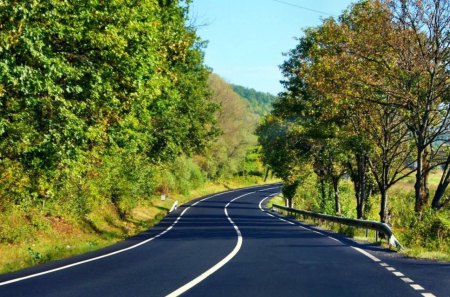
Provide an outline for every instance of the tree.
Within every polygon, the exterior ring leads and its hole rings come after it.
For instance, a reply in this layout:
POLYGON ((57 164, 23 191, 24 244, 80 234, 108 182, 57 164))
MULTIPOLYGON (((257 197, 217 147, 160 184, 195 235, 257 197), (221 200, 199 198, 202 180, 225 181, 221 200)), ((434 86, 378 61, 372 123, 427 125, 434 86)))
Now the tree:
POLYGON ((107 154, 135 154, 147 156, 147 160, 156 164, 170 160, 183 153, 191 154, 202 150, 217 133, 214 124, 214 113, 217 107, 210 100, 207 84, 208 70, 203 63, 202 43, 195 34, 195 30, 185 26, 188 6, 182 1, 122 1, 78 2, 44 1, 39 0, 30 2, 3 1, 0 6, 0 162, 12 161, 21 164, 30 180, 31 191, 41 197, 47 197, 49 184, 56 173, 86 157, 99 164, 107 154))
MULTIPOLYGON (((447 163, 445 154, 450 126, 448 97, 449 85, 448 57, 450 50, 449 30, 450 26, 450 5, 448 1, 442 0, 412 1, 394 0, 366 1, 358 3, 355 7, 360 6, 373 7, 378 11, 371 20, 364 11, 347 15, 349 25, 346 34, 350 35, 343 51, 355 57, 353 65, 360 73, 364 73, 364 81, 359 81, 360 85, 385 95, 371 100, 378 104, 388 105, 399 110, 402 120, 406 125, 415 143, 416 178, 415 187, 415 210, 419 213, 429 202, 428 175, 433 168, 447 163), (372 23, 371 26, 364 25, 372 23)), ((437 208, 441 198, 437 195, 433 205, 437 208)), ((447 188, 444 176, 441 189, 447 188)))
MULTIPOLYGON (((385 223, 387 216, 388 191, 391 186, 412 173, 412 158, 411 135, 403 121, 401 112, 395 107, 393 97, 372 85, 373 79, 368 73, 372 71, 377 73, 378 77, 388 76, 387 69, 379 67, 374 70, 372 60, 378 60, 381 56, 385 64, 393 64, 392 51, 380 44, 392 36, 394 28, 391 23, 390 16, 383 5, 376 2, 365 1, 354 5, 340 17, 338 21, 331 20, 325 21, 318 31, 317 41, 321 43, 314 62, 321 66, 311 67, 313 71, 308 75, 310 83, 327 96, 331 96, 341 109, 345 110, 347 126, 345 129, 353 134, 350 150, 355 152, 356 159, 362 163, 357 166, 348 166, 355 169, 366 170, 369 166, 378 187, 381 197, 380 220, 385 223), (363 57, 356 51, 365 49, 372 54, 363 57), (364 145, 355 151, 355 138, 364 145)), ((355 179, 362 181, 358 176, 366 175, 361 172, 355 176, 355 170, 350 170, 355 179)), ((356 190, 363 189, 365 185, 359 185, 356 190)), ((362 201, 365 199, 356 199, 362 201)))
POLYGON ((240 171, 248 149, 256 144, 256 139, 254 132, 256 125, 256 117, 253 116, 245 102, 234 92, 230 85, 225 82, 217 74, 211 74, 208 80, 208 84, 212 94, 212 101, 221 107, 217 112, 217 124, 221 131, 221 133, 213 144, 207 149, 204 157, 197 156, 197 159, 201 159, 202 166, 212 179, 227 177, 240 171))

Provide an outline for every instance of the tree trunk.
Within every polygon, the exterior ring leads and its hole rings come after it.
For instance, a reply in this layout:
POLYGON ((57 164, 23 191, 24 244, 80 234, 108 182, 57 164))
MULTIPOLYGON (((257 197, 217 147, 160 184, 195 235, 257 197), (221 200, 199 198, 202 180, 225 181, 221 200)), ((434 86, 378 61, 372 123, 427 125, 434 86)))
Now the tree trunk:
POLYGON ((357 201, 357 219, 361 219, 363 218, 364 208, 364 202, 362 201, 357 201))
POLYGON ((265 176, 264 181, 265 183, 267 179, 269 174, 270 167, 268 165, 267 167, 265 176))
POLYGON ((335 205, 335 212, 338 214, 342 213, 341 212, 340 200, 339 183, 339 177, 334 177, 332 178, 333 184, 334 193, 335 205))
POLYGON ((380 222, 386 223, 387 215, 387 210, 388 198, 387 189, 380 189, 381 201, 381 205, 379 214, 380 218, 380 222))
POLYGON ((326 200, 326 195, 325 182, 324 178, 321 177, 320 179, 320 183, 321 199, 321 211, 323 212, 325 210, 326 200))
POLYGON ((292 208, 293 204, 293 198, 286 198, 286 202, 287 206, 286 204, 287 207, 292 208))
POLYGON ((432 202, 432 208, 436 210, 438 210, 442 207, 444 203, 441 202, 442 198, 444 195, 447 188, 450 183, 450 172, 449 168, 450 162, 450 155, 449 155, 445 164, 443 174, 442 174, 440 182, 437 188, 434 196, 432 202))
POLYGON ((429 166, 428 157, 429 151, 425 148, 418 148, 417 163, 416 179, 414 187, 415 189, 415 212, 418 213, 422 212, 423 208, 427 205, 429 197, 428 181, 428 177, 429 173, 428 170, 429 166))

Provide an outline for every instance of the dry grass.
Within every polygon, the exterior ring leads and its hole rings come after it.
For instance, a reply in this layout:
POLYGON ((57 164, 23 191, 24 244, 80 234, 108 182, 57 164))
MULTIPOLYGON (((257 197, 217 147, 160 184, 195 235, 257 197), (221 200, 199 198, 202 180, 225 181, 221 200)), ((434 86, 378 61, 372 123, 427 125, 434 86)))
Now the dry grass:
MULTIPOLYGON (((188 196, 175 193, 169 194, 166 200, 162 202, 160 196, 155 196, 143 201, 133 209, 126 218, 121 218, 117 209, 111 204, 101 205, 91 212, 81 221, 77 221, 66 218, 46 216, 38 213, 29 214, 18 211, 12 214, 4 214, 4 218, 9 217, 10 230, 15 230, 17 234, 13 234, 11 242, 0 243, 0 273, 5 273, 42 263, 84 253, 102 248, 139 233, 158 223, 167 213, 176 200, 180 205, 195 198, 214 193, 256 184, 253 180, 236 180, 220 183, 207 183, 202 187, 193 191, 188 196), (24 229, 17 230, 12 226, 19 226, 24 229)), ((266 183, 278 182, 278 180, 270 180, 266 183)))

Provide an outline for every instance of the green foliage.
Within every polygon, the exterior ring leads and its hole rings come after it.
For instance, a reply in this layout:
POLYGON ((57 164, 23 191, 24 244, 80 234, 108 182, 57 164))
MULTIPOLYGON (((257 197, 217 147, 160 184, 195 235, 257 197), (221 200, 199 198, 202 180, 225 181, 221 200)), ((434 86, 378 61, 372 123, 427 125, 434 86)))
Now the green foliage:
POLYGON ((211 74, 209 78, 209 83, 212 93, 212 100, 221 107, 217 115, 217 123, 221 133, 216 140, 205 152, 203 156, 198 156, 196 160, 207 174, 208 178, 215 180, 220 179, 226 179, 244 171, 251 171, 247 164, 247 153, 256 143, 256 139, 254 135, 254 130, 256 125, 257 119, 250 111, 243 100, 235 93, 229 84, 215 74, 211 74))
POLYGON ((259 116, 263 116, 269 113, 272 109, 272 104, 276 101, 276 96, 269 93, 265 93, 257 91, 251 88, 247 88, 242 86, 236 85, 231 85, 233 89, 240 97, 246 101, 248 105, 251 112, 259 116))
POLYGON ((42 254, 36 251, 35 251, 30 247, 28 247, 28 253, 30 257, 32 262, 34 265, 38 264, 42 262, 43 258, 42 254))
POLYGON ((415 219, 410 222, 410 226, 405 229, 401 238, 406 246, 411 247, 420 247, 430 251, 436 250, 449 253, 450 241, 450 223, 448 211, 442 211, 437 213, 433 210, 427 210, 422 214, 422 218, 419 220, 415 219))
MULTIPOLYGON (((158 2, 153 1, 68 3, 57 1, 35 1, 30 3, 9 1, 0 3, 0 17, 2 25, 0 32, 0 160, 4 166, 21 167, 20 172, 29 179, 27 186, 29 194, 40 200, 52 199, 57 190, 51 183, 65 172, 84 163, 79 160, 89 158, 96 152, 96 162, 109 164, 112 154, 141 159, 147 157, 146 162, 155 163, 171 160, 182 153, 192 154, 201 151, 217 132, 213 125, 216 106, 210 100, 207 85, 208 70, 203 64, 202 44, 192 29, 185 26, 187 8, 180 1, 158 2)), ((120 191, 112 187, 114 197, 123 197, 129 189, 119 183, 120 191)), ((118 169, 111 165, 112 175, 118 175, 118 169)), ((132 181, 137 177, 128 176, 123 180, 132 181)), ((8 167, 1 172, 12 171, 8 167)), ((134 197, 136 193, 126 194, 134 197)), ((123 198, 112 198, 118 201, 123 198)))
POLYGON ((192 190, 199 187, 205 183, 206 179, 204 174, 196 163, 191 159, 185 156, 181 156, 174 161, 164 172, 162 178, 163 192, 167 194, 169 190, 170 191, 175 191, 184 195, 186 195, 192 190))

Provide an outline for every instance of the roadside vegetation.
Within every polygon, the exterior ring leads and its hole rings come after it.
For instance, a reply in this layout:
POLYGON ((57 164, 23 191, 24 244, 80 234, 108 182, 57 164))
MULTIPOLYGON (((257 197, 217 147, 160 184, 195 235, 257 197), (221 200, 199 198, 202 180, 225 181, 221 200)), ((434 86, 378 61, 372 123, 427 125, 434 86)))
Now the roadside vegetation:
POLYGON ((325 19, 320 26, 306 29, 295 48, 287 52, 287 58, 281 67, 284 77, 284 89, 273 106, 273 110, 258 128, 259 141, 263 149, 264 160, 284 182, 283 193, 290 205, 307 210, 356 218, 375 219, 392 225, 396 235, 407 248, 406 252, 411 255, 450 260, 450 145, 450 2, 442 0, 417 1, 383 0, 368 0, 354 3, 339 17, 325 19))
POLYGON ((212 73, 203 63, 204 42, 200 40, 187 18, 190 1, 95 1, 87 2, 37 1, 2 1, 0 5, 0 272, 6 272, 103 247, 143 231, 163 218, 176 200, 181 203, 205 194, 263 182, 266 170, 259 158, 259 149, 254 132, 258 118, 227 83, 212 73), (160 195, 167 195, 163 202, 160 195))
POLYGON ((233 90, 243 99, 246 101, 251 111, 259 116, 263 116, 269 113, 272 109, 272 103, 274 103, 277 97, 269 93, 260 92, 253 89, 237 85, 232 85, 233 90))

